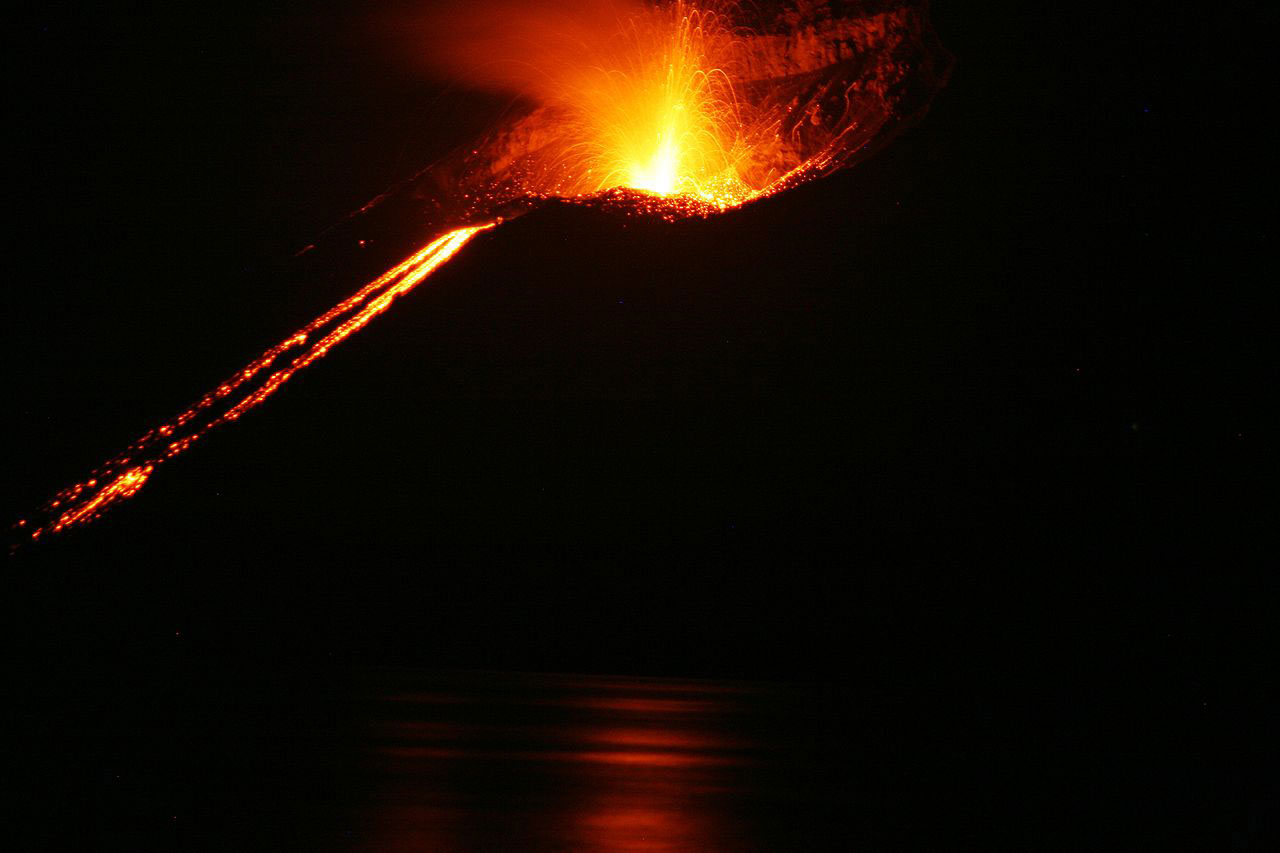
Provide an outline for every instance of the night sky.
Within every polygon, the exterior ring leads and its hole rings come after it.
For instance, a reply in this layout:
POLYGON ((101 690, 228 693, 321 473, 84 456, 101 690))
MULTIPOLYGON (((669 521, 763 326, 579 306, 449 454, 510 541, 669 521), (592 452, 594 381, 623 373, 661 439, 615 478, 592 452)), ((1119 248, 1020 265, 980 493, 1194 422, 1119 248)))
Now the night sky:
MULTIPOLYGON (((1057 849, 1140 843, 1163 849, 1258 849, 1277 799, 1265 696, 1275 687, 1275 444, 1271 261, 1275 222, 1262 70, 1261 21, 1153 4, 937 3, 931 18, 957 66, 925 119, 856 168, 714 219, 665 224, 553 204, 477 238, 457 259, 257 410, 161 470, 142 493, 95 525, 7 559, 6 618, 16 736, 44 754, 23 787, 80 850, 183 845, 145 819, 172 787, 216 816, 196 838, 254 850, 285 818, 263 809, 231 831, 241 801, 283 799, 327 760, 303 749, 297 714, 342 725, 352 673, 376 666, 734 678, 822 685, 850 760, 871 761, 897 787, 835 838, 916 849, 1006 839, 1057 849), (101 779, 121 765, 141 781, 121 795, 101 779)), ((301 2, 185 11, 158 4, 52 5, 12 28, 9 278, 6 306, 4 514, 13 521, 432 235, 377 231, 338 269, 291 256, 351 210, 478 132, 495 102, 420 76, 363 25, 382 8, 301 2)))

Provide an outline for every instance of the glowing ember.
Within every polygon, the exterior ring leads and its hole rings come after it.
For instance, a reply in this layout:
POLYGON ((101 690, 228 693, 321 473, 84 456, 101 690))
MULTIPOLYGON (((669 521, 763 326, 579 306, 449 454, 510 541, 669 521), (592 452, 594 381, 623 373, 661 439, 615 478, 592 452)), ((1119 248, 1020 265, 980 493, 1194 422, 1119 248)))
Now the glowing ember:
MULTIPOLYGON (((108 485, 96 493, 89 499, 62 513, 48 530, 58 532, 68 527, 94 518, 110 504, 131 497, 141 489, 154 469, 154 465, 146 465, 128 469, 108 485)), ((30 535, 33 540, 38 539, 43 531, 37 530, 30 535)))
MULTIPOLYGON (((947 77, 950 60, 931 35, 920 0, 841 5, 843 18, 824 2, 783 3, 770 14, 752 5, 753 21, 740 6, 695 7, 683 1, 633 7, 606 26, 587 25, 581 17, 608 7, 581 5, 567 29, 558 30, 515 0, 490 0, 502 7, 472 18, 473 35, 442 43, 435 55, 481 59, 482 76, 471 81, 520 93, 533 105, 455 158, 424 170, 409 181, 415 193, 435 198, 443 207, 446 228, 466 221, 487 223, 453 228, 253 361, 169 422, 151 430, 87 480, 65 489, 42 509, 40 524, 22 520, 15 527, 28 542, 92 520, 109 507, 137 493, 160 463, 179 455, 220 425, 235 421, 376 316, 457 253, 477 233, 495 226, 503 212, 555 198, 668 218, 716 213, 767 196, 851 162, 923 111, 947 77), (269 371, 279 358, 301 348, 288 365, 269 371)), ((384 193, 357 211, 360 216, 389 196, 384 193)))

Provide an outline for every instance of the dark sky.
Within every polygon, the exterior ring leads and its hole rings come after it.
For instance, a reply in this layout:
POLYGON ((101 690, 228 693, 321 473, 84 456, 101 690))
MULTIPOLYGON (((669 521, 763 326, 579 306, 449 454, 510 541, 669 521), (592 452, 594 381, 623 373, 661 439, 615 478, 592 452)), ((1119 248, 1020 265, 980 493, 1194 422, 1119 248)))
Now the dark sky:
MULTIPOLYGON (((1225 13, 1183 13, 1158 4, 939 4, 932 18, 958 65, 927 119, 856 169, 709 222, 641 223, 570 208, 538 211, 476 241, 458 260, 243 421, 162 470, 138 498, 95 526, 9 560, 9 621, 42 730, 54 741, 78 719, 46 708, 80 688, 127 708, 169 688, 164 673, 325 673, 372 663, 822 680, 862 703, 893 694, 890 716, 943 707, 954 728, 936 738, 960 756, 1000 754, 990 773, 1006 781, 1045 761, 1056 768, 1043 797, 1104 783, 1123 793, 1085 798, 1093 826, 1105 826, 1128 791, 1216 850, 1261 819, 1256 735, 1274 656, 1275 581, 1263 558, 1274 515, 1275 427, 1263 404, 1276 387, 1265 269, 1276 222, 1263 162, 1260 28, 1225 13)), ((288 262, 316 233, 479 128, 486 102, 416 76, 352 27, 367 11, 297 3, 276 13, 220 5, 198 17, 170 8, 53 6, 15 28, 17 67, 10 78, 13 191, 4 379, 11 437, 3 509, 16 518, 353 288, 377 255, 331 270, 288 262)), ((906 721, 890 737, 916 738, 906 721)))

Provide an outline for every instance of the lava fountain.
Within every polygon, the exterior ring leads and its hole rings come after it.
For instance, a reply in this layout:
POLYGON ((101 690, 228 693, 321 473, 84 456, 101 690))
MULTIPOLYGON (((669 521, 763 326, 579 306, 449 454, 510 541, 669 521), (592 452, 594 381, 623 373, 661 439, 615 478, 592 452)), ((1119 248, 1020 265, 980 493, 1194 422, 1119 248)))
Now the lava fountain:
POLYGON ((582 195, 625 186, 663 196, 687 196, 724 207, 746 201, 751 191, 738 176, 736 164, 744 155, 746 122, 735 96, 734 75, 738 42, 725 16, 677 2, 632 16, 585 64, 569 63, 565 81, 555 91, 549 118, 559 126, 565 142, 551 149, 558 161, 547 165, 561 174, 556 191, 582 195))
POLYGON ((629 213, 674 219, 723 212, 850 164, 922 115, 950 72, 950 58, 931 33, 923 0, 871 0, 836 3, 805 0, 733 6, 713 0, 698 6, 683 0, 623 6, 603 0, 529 4, 500 0, 464 16, 432 21, 431 65, 474 85, 513 93, 518 104, 481 139, 361 208, 362 216, 392 196, 419 205, 416 219, 435 237, 413 254, 249 363, 172 419, 147 432, 86 479, 62 490, 38 512, 14 525, 20 541, 32 542, 89 522, 141 490, 161 464, 185 452, 216 428, 237 420, 432 274, 484 230, 549 200, 600 206, 624 206, 629 213))

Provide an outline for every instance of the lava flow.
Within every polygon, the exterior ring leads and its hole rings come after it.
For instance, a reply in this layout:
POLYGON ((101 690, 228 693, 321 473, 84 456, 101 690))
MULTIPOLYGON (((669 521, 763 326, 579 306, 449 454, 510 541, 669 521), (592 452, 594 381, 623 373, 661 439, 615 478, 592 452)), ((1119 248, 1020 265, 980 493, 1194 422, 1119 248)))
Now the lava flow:
MULTIPOLYGON (((432 32, 460 32, 434 48, 430 64, 472 85, 514 93, 523 105, 477 143, 414 176, 397 195, 429 200, 443 235, 264 353, 167 423, 151 430, 85 480, 61 491, 32 519, 18 522, 20 537, 28 542, 89 522, 142 488, 160 464, 184 452, 218 426, 233 422, 386 309, 509 211, 526 210, 550 199, 600 206, 625 206, 629 212, 671 219, 722 212, 850 164, 922 113, 945 82, 951 61, 932 36, 922 0, 827 3, 812 0, 754 4, 749 11, 713 0, 701 9, 683 1, 621 6, 611 0, 573 0, 552 6, 496 0, 464 21, 433 22, 432 32), (286 366, 275 364, 296 350, 286 366)), ((359 210, 360 216, 391 195, 386 193, 359 210)))
MULTIPOLYGON (((43 509, 49 520, 26 533, 31 541, 95 519, 111 505, 137 494, 158 465, 183 453, 214 428, 234 421, 269 397, 300 370, 324 356, 331 349, 388 308, 394 299, 408 292, 459 251, 477 233, 494 227, 494 223, 455 229, 437 239, 247 365, 172 420, 144 434, 123 453, 106 463, 89 479, 64 489, 43 509), (267 373, 277 360, 292 350, 303 348, 314 336, 315 340, 285 366, 267 373), (261 375, 265 378, 257 384, 253 380, 261 375)), ((21 530, 29 525, 25 519, 17 523, 21 530)))

